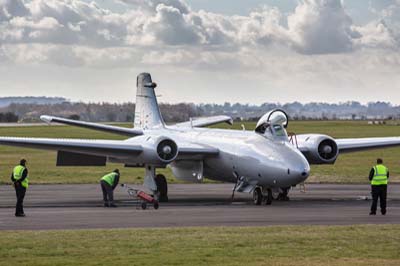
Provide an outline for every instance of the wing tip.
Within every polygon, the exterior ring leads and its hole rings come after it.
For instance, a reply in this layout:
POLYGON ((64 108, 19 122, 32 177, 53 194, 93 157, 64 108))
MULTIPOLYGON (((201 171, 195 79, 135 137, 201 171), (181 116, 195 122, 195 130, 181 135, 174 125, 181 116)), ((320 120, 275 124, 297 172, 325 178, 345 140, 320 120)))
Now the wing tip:
POLYGON ((52 116, 45 115, 41 115, 40 118, 42 121, 48 123, 48 124, 52 122, 53 118, 52 116))

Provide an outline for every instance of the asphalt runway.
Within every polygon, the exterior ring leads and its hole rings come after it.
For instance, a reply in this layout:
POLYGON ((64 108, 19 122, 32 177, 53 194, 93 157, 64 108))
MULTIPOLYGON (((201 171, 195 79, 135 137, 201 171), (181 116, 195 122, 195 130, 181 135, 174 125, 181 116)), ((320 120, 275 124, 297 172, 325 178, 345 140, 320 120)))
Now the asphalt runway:
POLYGON ((28 190, 25 203, 25 212, 28 216, 22 218, 14 217, 15 194, 13 188, 9 185, 0 185, 0 230, 29 230, 112 228, 147 227, 215 226, 256 226, 279 225, 338 225, 361 224, 400 224, 400 185, 389 185, 388 212, 386 216, 379 215, 369 217, 370 200, 366 200, 370 195, 368 185, 347 185, 313 184, 307 185, 305 194, 298 188, 292 189, 290 193, 291 201, 287 202, 274 201, 271 206, 254 206, 251 202, 251 195, 247 194, 237 193, 233 204, 230 200, 232 184, 177 184, 169 186, 170 203, 161 203, 159 210, 149 209, 145 210, 137 209, 135 201, 127 194, 126 190, 120 187, 116 188, 115 197, 119 208, 103 208, 101 200, 101 188, 97 185, 32 185, 28 190))

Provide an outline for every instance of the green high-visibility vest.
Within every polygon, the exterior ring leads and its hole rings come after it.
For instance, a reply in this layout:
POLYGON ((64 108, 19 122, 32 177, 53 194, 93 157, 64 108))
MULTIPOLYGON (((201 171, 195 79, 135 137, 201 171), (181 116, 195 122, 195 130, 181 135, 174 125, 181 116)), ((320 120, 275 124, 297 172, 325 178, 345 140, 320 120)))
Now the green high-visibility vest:
MULTIPOLYGON (((26 169, 25 167, 21 165, 18 165, 14 168, 13 173, 14 179, 17 180, 21 179, 24 171, 26 169)), ((28 188, 29 184, 29 181, 27 176, 21 183, 22 186, 26 188, 28 188)))
POLYGON ((374 175, 371 181, 371 185, 387 185, 388 181, 387 175, 388 171, 388 170, 384 165, 380 164, 374 167, 374 175))
POLYGON ((111 186, 113 186, 115 181, 115 179, 118 174, 114 172, 110 173, 102 177, 101 180, 105 181, 107 183, 111 186))

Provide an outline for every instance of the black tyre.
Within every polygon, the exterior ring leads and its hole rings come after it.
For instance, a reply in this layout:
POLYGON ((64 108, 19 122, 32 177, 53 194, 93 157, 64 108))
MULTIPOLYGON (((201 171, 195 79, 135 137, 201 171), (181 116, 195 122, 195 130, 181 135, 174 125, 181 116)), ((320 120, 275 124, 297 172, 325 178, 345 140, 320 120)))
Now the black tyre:
POLYGON ((141 203, 141 207, 144 211, 147 207, 147 206, 146 202, 143 202, 141 203))
POLYGON ((253 203, 256 205, 261 205, 262 201, 262 192, 260 187, 256 187, 253 192, 253 203))
POLYGON ((290 200, 288 196, 288 195, 290 188, 291 187, 286 188, 281 188, 281 191, 283 192, 279 193, 278 200, 283 201, 288 201, 290 200))
POLYGON ((281 195, 281 193, 279 191, 275 190, 272 191, 272 196, 273 200, 279 200, 281 195))
POLYGON ((271 205, 273 200, 273 194, 271 189, 267 189, 266 204, 267 205, 271 205))
POLYGON ((161 202, 168 202, 168 186, 167 181, 164 175, 160 174, 158 174, 157 176, 156 174, 155 181, 157 186, 157 190, 159 197, 158 201, 161 202))
POLYGON ((158 201, 155 201, 153 205, 153 206, 156 211, 159 207, 159 205, 158 201))

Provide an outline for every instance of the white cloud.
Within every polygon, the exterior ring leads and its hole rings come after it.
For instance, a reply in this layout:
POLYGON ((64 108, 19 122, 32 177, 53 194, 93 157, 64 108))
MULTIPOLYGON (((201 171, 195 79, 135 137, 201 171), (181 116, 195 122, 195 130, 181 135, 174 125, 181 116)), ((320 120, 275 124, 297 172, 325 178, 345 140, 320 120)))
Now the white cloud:
POLYGON ((399 47, 399 43, 393 31, 389 28, 385 22, 381 20, 382 21, 374 21, 362 27, 356 27, 357 31, 361 34, 361 38, 356 41, 356 44, 361 47, 385 48, 393 48, 395 49, 399 47))
POLYGON ((13 17, 20 16, 22 17, 28 15, 29 13, 28 9, 27 9, 22 0, 0 0, 0 21, 8 20, 9 19, 13 17))
POLYGON ((120 0, 121 2, 134 5, 135 7, 139 6, 146 9, 146 10, 151 12, 155 10, 156 10, 157 6, 161 4, 163 4, 167 6, 170 6, 179 10, 179 12, 183 14, 187 14, 191 11, 189 7, 184 1, 180 0, 120 0))
POLYGON ((167 6, 163 4, 159 4, 156 8, 156 15, 150 19, 144 26, 143 30, 144 34, 150 35, 154 42, 158 42, 162 44, 171 45, 177 45, 186 44, 188 45, 201 43, 202 41, 201 35, 196 31, 196 27, 187 20, 180 10, 176 8, 171 6, 167 6))
POLYGON ((353 38, 358 36, 351 28, 352 21, 343 8, 342 3, 338 0, 306 0, 298 5, 294 13, 288 17, 289 32, 296 48, 307 54, 315 54, 334 53, 347 52, 352 50, 353 38))
POLYGON ((11 27, 20 28, 28 28, 36 30, 53 30, 58 28, 63 26, 57 22, 59 21, 51 17, 44 17, 37 21, 33 21, 28 19, 24 17, 13 17, 9 22, 9 23, 11 27))
MULTIPOLYGON (((100 8, 94 1, 89 3, 81 0, 0 0, 0 43, 4 54, 13 61, 11 54, 15 54, 16 62, 56 64, 71 66, 109 67, 126 66, 130 63, 143 64, 147 66, 172 64, 177 67, 197 69, 217 68, 240 69, 251 71, 258 67, 261 60, 256 54, 272 54, 276 51, 287 51, 280 56, 288 56, 288 51, 307 55, 353 53, 363 49, 400 49, 398 28, 393 28, 382 20, 373 21, 365 25, 354 25, 340 0, 302 0, 292 13, 284 14, 278 9, 265 6, 254 10, 247 16, 230 16, 202 11, 194 11, 182 0, 120 0, 127 4, 127 11, 120 13, 100 8), (23 53, 27 53, 25 60, 23 53)), ((397 0, 383 12, 386 19, 393 20, 400 5, 397 0)))

